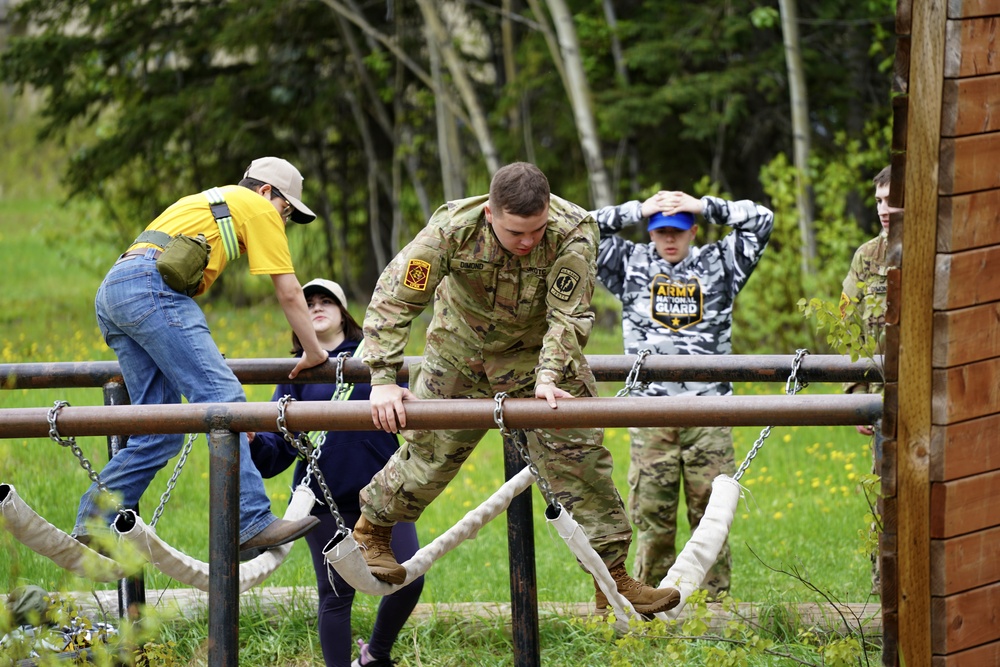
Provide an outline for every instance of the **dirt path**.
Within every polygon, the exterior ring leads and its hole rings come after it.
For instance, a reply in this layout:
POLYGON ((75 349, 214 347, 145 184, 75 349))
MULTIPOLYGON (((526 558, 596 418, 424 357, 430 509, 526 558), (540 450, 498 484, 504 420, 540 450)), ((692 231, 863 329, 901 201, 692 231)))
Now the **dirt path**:
MULTIPOLYGON (((881 634, 882 622, 880 605, 875 602, 842 604, 837 606, 802 603, 792 606, 801 623, 843 631, 848 624, 854 630, 863 629, 866 633, 881 634)), ((481 621, 493 625, 498 618, 510 623, 511 607, 509 603, 484 602, 449 603, 418 603, 410 621, 416 623, 432 619, 440 621, 469 622, 481 621)), ((267 613, 285 613, 290 606, 314 609, 316 605, 316 590, 308 587, 265 587, 253 589, 241 595, 241 604, 262 607, 267 613)), ((146 603, 165 613, 187 615, 203 611, 208 605, 208 595, 196 589, 179 588, 146 591, 146 603)), ((118 591, 75 592, 70 594, 85 614, 97 617, 104 615, 116 618, 118 614, 118 591)), ((773 618, 775 605, 762 606, 751 603, 741 603, 735 615, 722 610, 720 604, 712 603, 708 606, 713 612, 711 627, 716 630, 722 629, 727 621, 738 615, 751 623, 757 623, 769 616, 773 618)), ((564 603, 542 602, 539 606, 539 618, 586 616, 594 613, 593 603, 564 603)), ((685 609, 680 616, 686 618, 689 610, 685 609)))

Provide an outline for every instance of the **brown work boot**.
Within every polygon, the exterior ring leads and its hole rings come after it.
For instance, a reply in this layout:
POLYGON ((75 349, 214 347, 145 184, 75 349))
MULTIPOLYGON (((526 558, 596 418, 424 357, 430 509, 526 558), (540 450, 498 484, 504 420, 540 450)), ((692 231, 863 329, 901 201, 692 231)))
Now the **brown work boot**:
POLYGON ((305 535, 319 524, 319 519, 311 515, 295 521, 276 519, 259 533, 240 544, 239 551, 240 560, 243 561, 251 559, 270 549, 295 540, 305 535))
POLYGON ((353 534, 355 540, 362 550, 362 554, 373 576, 378 579, 391 584, 402 584, 406 578, 406 569, 398 563, 391 548, 391 526, 382 526, 371 523, 362 513, 354 529, 353 534))
MULTIPOLYGON (((655 588, 639 582, 628 575, 623 564, 609 569, 610 573, 620 594, 631 603, 637 613, 643 615, 649 615, 670 610, 680 602, 680 592, 673 588, 655 588)), ((606 614, 609 603, 605 595, 598 585, 595 578, 596 597, 595 602, 598 614, 606 614)))

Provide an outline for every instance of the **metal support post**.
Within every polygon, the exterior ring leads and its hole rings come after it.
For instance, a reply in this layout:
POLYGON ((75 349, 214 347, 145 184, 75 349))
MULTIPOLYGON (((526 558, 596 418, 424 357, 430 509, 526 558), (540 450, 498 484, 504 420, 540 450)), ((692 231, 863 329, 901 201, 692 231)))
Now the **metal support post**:
POLYGON ((239 434, 225 429, 213 428, 209 434, 210 470, 209 560, 210 566, 209 581, 208 664, 214 667, 237 667, 239 640, 239 563, 238 559, 240 478, 239 471, 239 434))
MULTIPOLYGON (((539 619, 538 614, 531 486, 513 499, 507 509, 508 543, 510 574, 512 629, 515 667, 538 667, 540 663, 539 619)), ((510 480, 526 465, 515 447, 504 437, 504 458, 506 479, 510 480)))
MULTIPOLYGON (((146 601, 145 596, 144 577, 141 569, 136 575, 119 580, 117 585, 119 608, 119 617, 137 620, 140 615, 140 605, 144 605, 146 601)), ((112 381, 103 385, 104 404, 109 406, 130 404, 130 399, 124 384, 120 382, 112 381)), ((115 455, 118 451, 127 447, 128 437, 120 435, 109 435, 107 438, 109 459, 115 455)), ((137 503, 132 509, 139 515, 139 508, 137 503)))

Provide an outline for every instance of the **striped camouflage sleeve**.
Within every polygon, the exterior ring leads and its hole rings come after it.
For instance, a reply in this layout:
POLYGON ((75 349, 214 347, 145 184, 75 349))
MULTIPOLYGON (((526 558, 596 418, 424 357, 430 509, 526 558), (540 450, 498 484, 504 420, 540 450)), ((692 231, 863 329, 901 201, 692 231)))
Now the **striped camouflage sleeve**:
POLYGON ((704 205, 704 217, 709 222, 734 228, 736 233, 728 235, 718 242, 722 249, 725 260, 732 268, 733 283, 731 287, 733 294, 737 293, 744 285, 758 263, 768 243, 774 224, 773 211, 750 200, 730 201, 710 196, 705 196, 701 198, 704 205))
POLYGON ((636 246, 634 242, 618 237, 617 233, 627 225, 646 221, 641 212, 642 201, 634 200, 615 206, 606 206, 591 213, 597 223, 600 233, 600 239, 597 257, 597 279, 613 294, 620 299, 624 296, 624 284, 628 261, 636 246))

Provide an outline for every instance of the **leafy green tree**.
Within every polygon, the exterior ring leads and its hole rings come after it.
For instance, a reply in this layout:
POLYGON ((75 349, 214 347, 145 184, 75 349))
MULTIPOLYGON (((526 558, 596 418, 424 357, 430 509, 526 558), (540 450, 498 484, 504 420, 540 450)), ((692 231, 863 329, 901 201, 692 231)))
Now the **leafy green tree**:
MULTIPOLYGON (((541 23, 527 0, 486 3, 447 2, 433 5, 450 39, 452 66, 433 69, 425 15, 416 3, 358 3, 354 0, 192 0, 183 4, 172 0, 21 0, 10 17, 17 29, 0 57, 0 77, 20 90, 43 94, 41 137, 65 144, 71 155, 63 181, 70 196, 101 201, 104 212, 70 232, 119 248, 179 195, 235 180, 252 157, 277 153, 298 163, 306 177, 306 197, 321 219, 305 231, 291 230, 299 272, 335 276, 356 299, 364 299, 388 258, 424 224, 431 209, 443 199, 441 144, 447 152, 446 171, 464 173, 452 191, 483 192, 488 184, 490 159, 482 149, 488 136, 500 163, 529 158, 545 170, 554 191, 587 207, 594 206, 578 121, 541 23)), ((593 97, 598 140, 614 198, 624 201, 653 184, 688 190, 705 177, 733 195, 766 201, 772 185, 761 181, 761 169, 791 150, 786 68, 779 25, 750 19, 776 11, 776 1, 722 0, 646 3, 633 0, 569 0, 565 3, 577 31, 583 73, 593 97)), ((826 164, 841 162, 844 143, 877 139, 885 161, 884 135, 868 129, 888 125, 892 8, 890 0, 819 0, 801 5, 799 22, 813 136, 811 181, 821 209, 826 164)), ((864 221, 862 189, 871 175, 854 170, 843 220, 864 221)), ((221 287, 235 300, 257 297, 246 275, 225 273, 221 287)), ((817 238, 829 222, 817 210, 817 238)), ((782 308, 791 297, 774 299, 782 308)))

